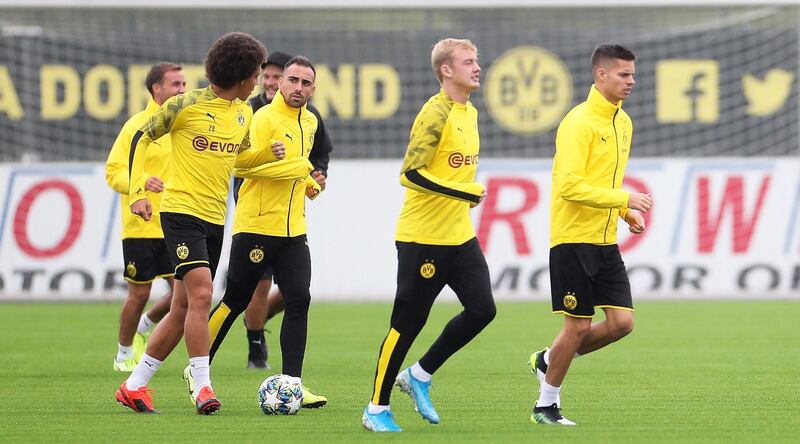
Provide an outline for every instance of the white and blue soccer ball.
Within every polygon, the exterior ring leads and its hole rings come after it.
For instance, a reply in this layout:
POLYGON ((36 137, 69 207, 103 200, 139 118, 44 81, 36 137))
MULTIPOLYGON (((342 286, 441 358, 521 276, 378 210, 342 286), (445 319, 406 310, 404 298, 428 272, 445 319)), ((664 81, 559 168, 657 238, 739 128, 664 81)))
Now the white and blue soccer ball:
POLYGON ((263 412, 267 415, 294 415, 301 409, 303 391, 300 378, 298 378, 283 374, 277 374, 269 377, 263 381, 258 390, 258 402, 263 412))

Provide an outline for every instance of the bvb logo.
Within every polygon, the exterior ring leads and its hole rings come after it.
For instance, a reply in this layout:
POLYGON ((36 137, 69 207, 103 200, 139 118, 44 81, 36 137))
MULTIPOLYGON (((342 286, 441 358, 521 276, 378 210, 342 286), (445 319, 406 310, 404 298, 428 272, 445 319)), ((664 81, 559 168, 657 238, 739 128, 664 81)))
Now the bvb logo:
POLYGON ((176 250, 177 257, 181 260, 183 260, 187 258, 189 254, 189 249, 186 245, 182 243, 183 244, 179 244, 176 250))
POLYGON ((554 127, 565 114, 572 100, 572 80, 569 70, 556 55, 542 48, 534 46, 519 46, 508 51, 493 61, 487 76, 487 85, 484 95, 488 110, 496 123, 509 132, 521 135, 530 135, 544 132, 554 127))
POLYGON ((263 260, 264 256, 264 252, 262 248, 256 247, 251 250, 249 254, 249 257, 252 263, 259 263, 263 260))
POLYGON ((428 279, 432 278, 434 275, 436 271, 435 265, 433 263, 427 262, 421 266, 420 270, 420 274, 423 278, 428 279))
POLYGON ((577 299, 574 294, 575 293, 567 292, 563 299, 563 304, 566 309, 571 310, 569 311, 574 310, 577 306, 577 299))
POLYGON ((137 271, 137 270, 134 263, 130 261, 126 267, 126 272, 128 276, 132 278, 136 277, 137 271))

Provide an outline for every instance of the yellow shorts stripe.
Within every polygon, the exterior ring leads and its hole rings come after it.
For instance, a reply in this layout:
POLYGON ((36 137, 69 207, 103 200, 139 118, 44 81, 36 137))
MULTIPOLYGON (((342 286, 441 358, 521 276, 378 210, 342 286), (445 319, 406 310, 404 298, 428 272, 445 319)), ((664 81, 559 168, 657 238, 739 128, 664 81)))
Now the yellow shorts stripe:
POLYGON ((633 308, 620 306, 608 305, 597 305, 593 307, 597 308, 606 309, 606 308, 624 310, 633 312, 634 310, 633 308))
POLYGON ((576 318, 580 318, 591 319, 594 317, 592 316, 578 315, 572 314, 562 310, 558 310, 560 311, 553 311, 553 314, 562 314, 571 317, 576 318))
POLYGON ((231 312, 230 308, 224 303, 220 303, 219 307, 215 310, 208 323, 210 340, 210 346, 213 345, 215 340, 218 335, 222 325, 225 320, 231 312))
POLYGON ((184 262, 179 264, 175 267, 175 271, 177 274, 177 270, 181 267, 188 265, 196 264, 198 263, 202 263, 210 265, 209 261, 205 260, 197 260, 199 261, 194 261, 184 262))
POLYGON ((377 405, 379 403, 382 386, 387 368, 391 357, 400 335, 394 328, 391 328, 383 344, 378 363, 378 368, 376 373, 375 388, 373 395, 372 403, 377 405))
POLYGON ((166 273, 168 274, 156 275, 153 279, 141 281, 138 281, 127 277, 123 277, 125 281, 135 284, 139 284, 141 285, 145 284, 149 284, 155 281, 156 279, 163 278, 173 277, 175 273, 166 273))

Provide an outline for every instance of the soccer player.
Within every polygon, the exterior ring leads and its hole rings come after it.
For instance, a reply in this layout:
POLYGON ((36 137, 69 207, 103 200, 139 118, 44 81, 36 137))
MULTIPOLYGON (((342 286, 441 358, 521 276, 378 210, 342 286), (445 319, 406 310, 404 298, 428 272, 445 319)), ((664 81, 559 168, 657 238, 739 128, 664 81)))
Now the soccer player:
POLYGON ((622 191, 623 179, 631 145, 633 126, 631 119, 621 108, 622 101, 629 96, 634 85, 635 57, 631 51, 619 45, 603 44, 596 48, 590 58, 594 82, 590 89, 587 100, 573 108, 560 123, 556 137, 556 151, 552 170, 550 266, 551 292, 553 312, 564 315, 564 326, 549 348, 531 354, 530 366, 540 382, 540 395, 532 410, 531 421, 540 424, 575 425, 560 413, 560 390, 573 357, 593 352, 628 335, 633 329, 633 306, 628 276, 616 242, 617 218, 622 218, 628 225, 631 232, 637 234, 646 229, 642 213, 649 210, 653 203, 651 195, 622 191), (606 320, 592 324, 595 308, 603 308, 606 320))
POLYGON ((165 278, 172 289, 174 269, 167 253, 158 213, 164 184, 169 175, 168 166, 171 150, 171 139, 165 136, 153 141, 148 148, 144 167, 146 176, 145 189, 150 197, 153 210, 153 220, 146 222, 130 213, 128 193, 129 185, 129 165, 130 143, 134 134, 158 109, 167 99, 185 91, 186 82, 180 65, 168 62, 154 64, 147 74, 145 84, 151 96, 146 109, 132 116, 123 126, 109 154, 106 164, 106 179, 109 186, 121 195, 122 242, 124 263, 124 278, 128 284, 128 295, 121 309, 118 339, 118 350, 113 366, 114 371, 132 372, 146 347, 146 336, 152 327, 164 317, 169 310, 172 294, 171 290, 146 313, 142 314, 150 295, 151 285, 156 278, 165 278))
MULTIPOLYGON (((245 312, 244 320, 249 350, 248 355, 248 368, 269 369, 267 343, 263 333, 267 321, 284 310, 283 296, 280 287, 271 292, 273 268, 269 267, 258 283, 252 299, 245 312)), ((270 53, 262 73, 262 93, 249 100, 254 113, 267 104, 271 103, 278 90, 279 82, 283 75, 285 65, 293 57, 283 52, 277 51, 270 53)), ((309 157, 314 169, 312 176, 324 191, 332 144, 318 110, 309 101, 306 105, 308 111, 317 117, 318 124, 309 157)), ((309 392, 303 399, 304 407, 308 403, 316 404, 322 401, 309 392)), ((243 178, 234 178, 234 197, 238 199, 238 192, 243 182, 243 178)))
POLYGON ((222 246, 227 196, 235 160, 241 164, 263 164, 281 157, 280 152, 254 153, 247 137, 252 111, 246 101, 257 83, 261 65, 266 60, 266 51, 263 45, 248 34, 234 32, 222 36, 210 48, 205 60, 206 75, 211 84, 207 87, 190 91, 167 100, 161 108, 134 137, 132 142, 130 198, 132 212, 147 220, 152 218, 152 205, 145 193, 144 178, 144 159, 150 142, 168 133, 172 138, 173 150, 170 165, 171 176, 166 184, 161 207, 161 220, 168 252, 175 267, 175 288, 170 311, 156 328, 138 365, 116 393, 116 399, 125 406, 142 413, 155 413, 147 384, 157 369, 185 334, 185 340, 197 386, 194 397, 197 413, 213 415, 221 406, 212 388, 209 371, 209 338, 208 317, 213 287, 212 281, 216 271, 222 246))
MULTIPOLYGON (((260 157, 277 149, 284 153, 284 160, 264 165, 243 165, 237 160, 236 176, 246 177, 241 188, 235 215, 226 290, 222 299, 212 311, 208 324, 212 343, 210 352, 213 357, 236 318, 245 310, 264 271, 271 266, 282 288, 286 307, 280 334, 284 374, 297 378, 300 384, 307 334, 307 323, 310 295, 311 262, 306 233, 305 208, 305 196, 314 199, 322 188, 309 174, 314 169, 308 158, 317 126, 317 118, 305 106, 315 89, 315 70, 308 58, 297 56, 287 62, 284 75, 279 84, 279 91, 270 104, 261 108, 254 114, 250 130, 252 146, 249 150, 252 156, 260 157)), ((197 389, 193 385, 194 369, 188 367, 184 373, 190 392, 197 389)), ((304 407, 319 407, 328 401, 319 396, 321 405, 304 405, 304 407)), ((308 392, 304 388, 304 398, 308 392)))
POLYGON ((470 219, 469 210, 481 203, 486 195, 484 185, 475 182, 479 149, 477 111, 469 101, 470 93, 480 86, 480 70, 477 49, 470 41, 449 38, 440 41, 433 47, 431 58, 433 70, 441 85, 441 91, 428 100, 415 119, 401 170, 400 183, 407 188, 396 232, 396 245, 398 254, 397 290, 390 322, 390 329, 381 346, 375 375, 372 399, 362 416, 362 427, 374 431, 401 431, 390 410, 390 395, 393 383, 411 397, 423 418, 434 424, 439 423, 439 416, 432 404, 429 395, 431 377, 447 359, 471 340, 494 318, 496 311, 492 295, 487 264, 479 245, 470 219), (465 309, 450 321, 426 354, 410 367, 397 374, 411 345, 424 326, 435 299, 445 285, 450 285, 465 309))

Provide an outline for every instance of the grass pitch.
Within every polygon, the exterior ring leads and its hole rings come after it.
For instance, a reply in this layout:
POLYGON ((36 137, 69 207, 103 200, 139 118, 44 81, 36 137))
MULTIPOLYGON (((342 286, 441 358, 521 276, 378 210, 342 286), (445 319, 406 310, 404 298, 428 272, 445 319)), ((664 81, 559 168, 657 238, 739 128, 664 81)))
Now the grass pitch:
MULTIPOLYGON (((437 427, 424 422, 414 410, 410 399, 395 389, 391 403, 397 420, 405 432, 389 436, 361 431, 359 418, 369 398, 379 345, 388 328, 390 304, 312 304, 309 335, 303 382, 331 400, 324 409, 304 410, 294 417, 266 417, 255 402, 258 385, 267 375, 280 372, 279 318, 268 322, 271 371, 246 370, 246 340, 242 324, 237 322, 217 356, 211 371, 215 389, 222 401, 222 410, 213 417, 198 417, 191 406, 180 375, 187 361, 185 347, 180 344, 151 381, 160 415, 137 415, 114 402, 114 391, 126 376, 111 370, 115 353, 119 304, 2 304, 0 313, 0 441, 5 442, 357 442, 721 442, 798 442, 800 426, 800 303, 787 301, 725 302, 639 302, 634 333, 617 344, 575 360, 562 391, 563 414, 579 423, 574 429, 532 425, 529 421, 530 409, 537 396, 537 383, 525 365, 531 352, 549 344, 561 325, 561 317, 549 314, 549 303, 500 303, 496 320, 474 341, 445 364, 435 376, 432 397, 443 421, 437 427)), ((418 359, 459 305, 437 303, 427 325, 409 353, 406 364, 418 359)))

